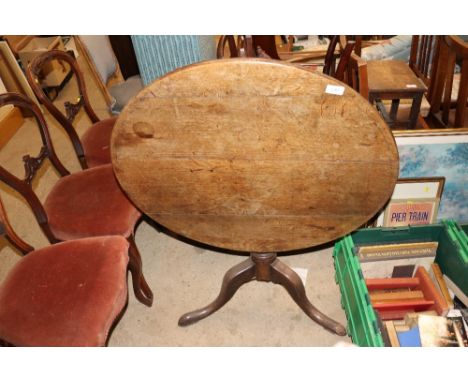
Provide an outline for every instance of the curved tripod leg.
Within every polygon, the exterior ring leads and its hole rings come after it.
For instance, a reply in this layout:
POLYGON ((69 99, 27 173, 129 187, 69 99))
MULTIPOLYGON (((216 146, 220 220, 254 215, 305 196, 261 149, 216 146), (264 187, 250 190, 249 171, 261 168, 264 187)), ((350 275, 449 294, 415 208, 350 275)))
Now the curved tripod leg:
POLYGON ((128 239, 130 244, 129 251, 129 268, 132 274, 132 279, 134 292, 137 299, 142 303, 147 306, 152 306, 153 300, 153 294, 146 281, 143 275, 142 270, 142 263, 140 254, 135 242, 132 234, 128 239))
POLYGON ((220 292, 216 299, 211 303, 205 307, 185 314, 179 319, 178 326, 186 326, 194 323, 212 314, 226 304, 233 296, 238 289, 244 284, 252 280, 255 276, 255 264, 250 258, 246 260, 230 269, 224 276, 220 292))
POLYGON ((297 273, 285 264, 278 260, 276 260, 270 265, 271 269, 271 281, 279 284, 283 286, 297 304, 309 317, 322 326, 335 333, 341 336, 346 335, 346 330, 344 326, 326 316, 311 304, 306 295, 305 289, 303 284, 297 273))

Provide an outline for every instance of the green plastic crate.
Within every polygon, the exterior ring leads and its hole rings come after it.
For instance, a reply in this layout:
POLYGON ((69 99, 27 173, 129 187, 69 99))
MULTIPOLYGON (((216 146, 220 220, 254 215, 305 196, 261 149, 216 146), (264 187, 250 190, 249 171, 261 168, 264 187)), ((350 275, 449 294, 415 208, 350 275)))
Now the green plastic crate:
POLYGON ((462 224, 461 227, 461 228, 465 233, 466 234, 468 235, 468 223, 464 223, 466 224, 462 224))
POLYGON ((446 251, 438 252, 435 260, 439 265, 443 274, 445 274, 462 290, 464 294, 468 295, 468 237, 465 231, 454 221, 446 221, 445 224, 449 227, 448 232, 457 249, 449 255, 446 255, 446 251))
MULTIPOLYGON (((369 245, 411 242, 435 241, 439 242, 436 259, 444 273, 457 272, 457 278, 452 279, 458 283, 458 274, 464 272, 451 269, 457 267, 468 254, 466 250, 466 234, 454 221, 445 221, 439 224, 388 228, 371 228, 358 230, 342 239, 336 243, 333 254, 336 274, 336 280, 340 287, 342 302, 348 321, 347 331, 353 342, 360 346, 382 347, 384 344, 375 313, 371 305, 368 291, 364 279, 358 257, 355 254, 355 247, 361 245, 369 245)), ((465 270, 465 280, 467 275, 465 270)))

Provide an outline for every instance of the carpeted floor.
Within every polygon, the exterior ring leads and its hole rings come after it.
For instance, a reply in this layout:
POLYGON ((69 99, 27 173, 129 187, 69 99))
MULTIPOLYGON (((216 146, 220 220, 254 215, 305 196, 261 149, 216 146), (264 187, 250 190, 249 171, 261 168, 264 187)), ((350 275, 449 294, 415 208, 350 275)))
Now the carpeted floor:
MULTIPOLYGON (((144 274, 155 295, 154 305, 150 309, 135 300, 131 286, 129 286, 129 307, 111 335, 109 346, 331 346, 342 341, 350 343, 349 337, 340 337, 325 330, 306 316, 281 286, 268 283, 252 282, 241 287, 229 303, 211 316, 189 327, 179 328, 176 322, 183 313, 205 306, 217 296, 225 272, 231 267, 244 260, 243 256, 232 255, 210 251, 190 245, 158 231, 144 220, 136 230, 136 241, 142 256, 144 274)), ((307 294, 313 304, 332 318, 346 325, 346 319, 340 303, 340 293, 335 281, 331 246, 319 250, 299 255, 288 256, 280 258, 287 264, 303 273, 307 272, 305 286, 307 294)), ((46 245, 47 241, 37 225, 32 214, 23 201, 4 186, 0 184, 0 194, 5 204, 13 226, 23 238, 38 248, 46 245)), ((11 141, 0 152, 0 164, 19 175, 23 176, 22 157, 26 153, 37 154, 39 149, 39 137, 33 121, 28 119, 11 141)), ((68 138, 50 115, 46 114, 56 149, 61 160, 73 172, 80 169, 68 138)), ((6 241, 0 239, 0 282, 20 257, 6 241)), ((84 69, 92 103, 100 117, 107 117, 107 108, 83 61, 79 57, 79 63, 84 69)), ((47 164, 34 185, 42 200, 58 177, 47 164)), ((75 84, 70 82, 56 101, 63 106, 63 100, 74 94, 75 84)), ((88 125, 87 117, 81 116, 77 120, 79 134, 83 133, 88 125)))

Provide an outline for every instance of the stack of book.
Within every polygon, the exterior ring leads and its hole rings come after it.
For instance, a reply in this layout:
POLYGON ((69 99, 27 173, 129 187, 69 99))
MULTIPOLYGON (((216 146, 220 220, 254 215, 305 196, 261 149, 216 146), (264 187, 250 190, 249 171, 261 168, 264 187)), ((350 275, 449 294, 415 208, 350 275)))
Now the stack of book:
POLYGON ((361 267, 372 305, 378 318, 383 338, 387 346, 457 346, 464 347, 468 346, 468 337, 466 296, 452 284, 447 285, 446 280, 437 263, 434 263, 437 247, 437 241, 427 243, 413 243, 401 245, 396 244, 392 245, 368 246, 358 248, 358 255, 361 262, 361 267))

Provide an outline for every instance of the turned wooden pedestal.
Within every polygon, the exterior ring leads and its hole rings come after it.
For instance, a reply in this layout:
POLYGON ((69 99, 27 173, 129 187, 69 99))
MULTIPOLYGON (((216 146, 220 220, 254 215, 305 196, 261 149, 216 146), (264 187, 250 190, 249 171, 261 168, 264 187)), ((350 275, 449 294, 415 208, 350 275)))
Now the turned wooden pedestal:
POLYGON ((283 285, 297 304, 315 321, 338 334, 345 334, 344 327, 320 313, 307 299, 304 287, 296 274, 276 257, 276 253, 308 248, 337 239, 359 227, 376 214, 391 196, 398 174, 398 152, 391 132, 376 110, 354 90, 330 77, 277 61, 248 59, 230 59, 204 62, 179 69, 153 82, 130 101, 119 117, 113 130, 111 152, 116 177, 132 201, 146 214, 163 226, 179 235, 215 247, 251 253, 251 258, 228 271, 224 278, 218 298, 206 307, 182 316, 179 325, 187 325, 204 318, 223 306, 242 284, 252 280, 269 281, 283 285))

